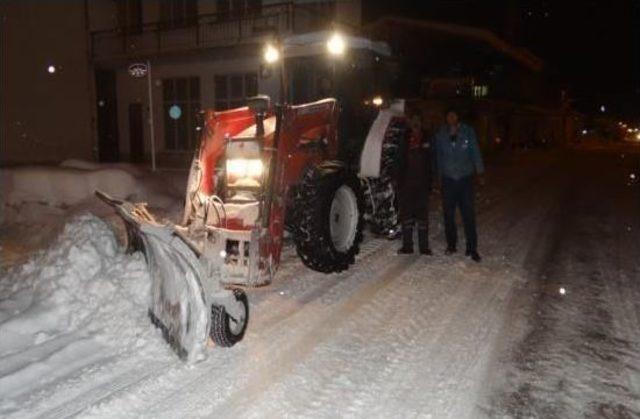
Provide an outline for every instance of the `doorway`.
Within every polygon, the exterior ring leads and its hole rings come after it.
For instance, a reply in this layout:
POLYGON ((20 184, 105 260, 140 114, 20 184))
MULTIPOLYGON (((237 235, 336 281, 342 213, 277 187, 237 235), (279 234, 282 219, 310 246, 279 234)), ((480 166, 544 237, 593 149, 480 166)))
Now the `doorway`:
POLYGON ((143 112, 141 103, 131 103, 129 106, 129 129, 130 151, 130 160, 135 163, 140 163, 144 161, 143 124, 143 112))
POLYGON ((95 73, 96 87, 97 111, 98 149, 98 157, 100 162, 114 162, 119 160, 119 136, 117 114, 116 76, 114 70, 102 70, 98 69, 95 73))

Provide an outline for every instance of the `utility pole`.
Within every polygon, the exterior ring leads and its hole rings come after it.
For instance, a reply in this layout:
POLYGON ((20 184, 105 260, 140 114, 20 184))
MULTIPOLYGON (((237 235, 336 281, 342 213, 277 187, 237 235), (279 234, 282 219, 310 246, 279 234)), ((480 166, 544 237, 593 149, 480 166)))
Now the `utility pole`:
POLYGON ((149 113, 149 126, 151 151, 152 171, 156 172, 156 154, 155 143, 154 120, 154 109, 152 85, 152 73, 150 60, 147 60, 147 73, 148 91, 149 113))

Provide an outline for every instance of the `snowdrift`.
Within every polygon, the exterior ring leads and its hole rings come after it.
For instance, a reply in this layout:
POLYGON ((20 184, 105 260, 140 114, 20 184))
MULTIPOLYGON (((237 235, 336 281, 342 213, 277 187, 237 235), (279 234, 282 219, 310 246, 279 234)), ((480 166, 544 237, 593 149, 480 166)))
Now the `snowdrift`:
POLYGON ((69 222, 52 246, 36 255, 28 262, 9 271, 0 281, 0 294, 4 298, 0 303, 0 416, 16 407, 16 397, 28 394, 56 378, 68 363, 89 362, 106 348, 141 351, 154 332, 145 316, 149 293, 149 280, 147 268, 142 254, 127 255, 119 248, 114 235, 106 223, 91 215, 82 215, 69 222), (26 355, 30 362, 20 362, 26 355))
MULTIPOLYGON (((15 230, 9 234, 5 234, 3 238, 19 242, 20 246, 26 245, 21 238, 33 235, 32 226, 50 226, 77 214, 88 212, 103 217, 107 217, 113 212, 94 196, 95 190, 100 190, 112 196, 137 202, 146 202, 160 214, 170 218, 177 218, 182 209, 181 201, 184 193, 185 176, 182 172, 152 173, 141 168, 125 163, 107 164, 70 160, 64 162, 59 166, 34 166, 0 169, 0 228, 15 230), (22 231, 15 232, 16 226, 23 226, 22 231), (25 236, 24 229, 30 230, 25 236)), ((27 247, 33 247, 30 243, 27 247)))
POLYGON ((128 172, 118 169, 83 170, 78 169, 43 167, 27 167, 0 171, 0 177, 2 178, 3 200, 5 204, 16 205, 28 202, 46 203, 53 206, 70 206, 75 205, 92 196, 97 188, 119 197, 125 198, 134 197, 140 193, 141 189, 133 176, 128 172))

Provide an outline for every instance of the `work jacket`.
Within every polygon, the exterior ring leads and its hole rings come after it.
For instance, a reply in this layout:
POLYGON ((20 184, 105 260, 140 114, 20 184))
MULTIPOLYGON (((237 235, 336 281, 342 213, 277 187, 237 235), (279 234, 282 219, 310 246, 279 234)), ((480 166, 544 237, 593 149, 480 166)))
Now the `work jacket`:
POLYGON ((399 143, 398 154, 396 161, 395 170, 397 182, 401 187, 408 182, 414 184, 421 184, 430 189, 432 176, 432 165, 433 159, 431 147, 431 141, 428 135, 423 131, 418 146, 411 144, 411 129, 408 130, 399 143))
POLYGON ((474 130, 468 125, 461 123, 456 134, 456 140, 452 142, 448 124, 438 130, 434 137, 435 158, 436 170, 439 178, 445 177, 453 179, 458 179, 476 174, 480 174, 484 173, 484 165, 474 130))

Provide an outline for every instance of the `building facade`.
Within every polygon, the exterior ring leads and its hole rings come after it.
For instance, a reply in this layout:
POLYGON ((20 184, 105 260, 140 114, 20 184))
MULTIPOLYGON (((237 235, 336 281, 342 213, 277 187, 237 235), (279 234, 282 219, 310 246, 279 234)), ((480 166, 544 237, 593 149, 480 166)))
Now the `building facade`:
POLYGON ((560 84, 554 81, 542 60, 526 49, 513 44, 484 28, 435 21, 388 17, 371 23, 366 28, 370 36, 386 40, 398 56, 402 58, 402 83, 394 89, 398 92, 403 92, 420 111, 428 127, 434 129, 444 122, 444 111, 453 106, 474 126, 481 144, 486 151, 514 148, 548 147, 565 144, 573 140, 580 118, 570 107, 570 101, 560 84))
POLYGON ((27 162, 54 162, 69 158, 95 159, 102 161, 149 162, 153 148, 159 167, 181 166, 190 159, 197 145, 197 116, 200 109, 213 108, 222 110, 243 105, 246 97, 261 93, 277 96, 280 88, 279 79, 262 65, 262 49, 267 41, 316 30, 328 29, 335 25, 360 26, 361 1, 293 1, 285 2, 250 0, 112 0, 37 2, 10 1, 2 3, 3 29, 3 76, 2 149, 0 160, 3 164, 27 162))

